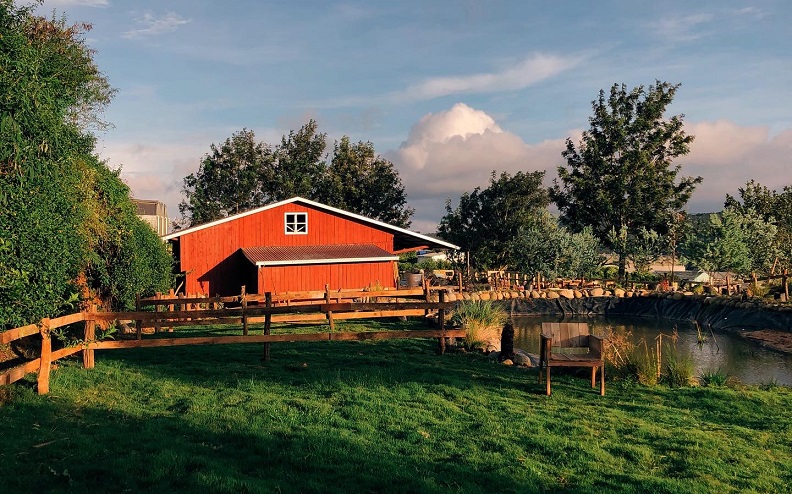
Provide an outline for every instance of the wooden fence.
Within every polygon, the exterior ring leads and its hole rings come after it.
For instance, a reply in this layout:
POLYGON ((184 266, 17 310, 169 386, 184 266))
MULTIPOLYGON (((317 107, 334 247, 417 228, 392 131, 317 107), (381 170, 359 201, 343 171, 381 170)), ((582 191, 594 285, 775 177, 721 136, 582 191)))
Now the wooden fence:
POLYGON ((171 297, 159 295, 153 298, 137 300, 138 309, 151 306, 155 311, 111 312, 99 312, 91 310, 52 319, 46 318, 39 323, 16 328, 0 333, 0 344, 8 344, 16 340, 38 334, 41 339, 41 356, 0 373, 0 385, 10 384, 33 372, 38 372, 38 394, 48 394, 50 369, 53 361, 81 352, 84 368, 94 368, 94 350, 129 348, 221 344, 264 343, 264 359, 269 360, 269 344, 276 342, 375 340, 402 338, 437 338, 439 354, 444 353, 446 338, 464 337, 464 330, 445 329, 446 311, 452 307, 454 302, 444 302, 444 292, 439 292, 438 301, 428 301, 429 289, 414 289, 371 292, 349 291, 253 295, 243 293, 237 297, 171 297), (334 320, 342 319, 424 315, 429 311, 437 311, 439 324, 436 330, 387 331, 369 332, 335 332, 334 320), (161 338, 143 338, 143 328, 155 328, 155 332, 180 326, 207 325, 242 325, 243 336, 212 336, 161 338), (271 334, 271 323, 292 321, 328 321, 329 332, 305 334, 271 334), (96 340, 96 324, 112 323, 116 321, 135 321, 136 337, 130 340, 96 340), (52 331, 58 328, 84 322, 84 339, 80 344, 52 351, 52 331), (263 324, 262 334, 252 335, 249 330, 253 324, 263 324))

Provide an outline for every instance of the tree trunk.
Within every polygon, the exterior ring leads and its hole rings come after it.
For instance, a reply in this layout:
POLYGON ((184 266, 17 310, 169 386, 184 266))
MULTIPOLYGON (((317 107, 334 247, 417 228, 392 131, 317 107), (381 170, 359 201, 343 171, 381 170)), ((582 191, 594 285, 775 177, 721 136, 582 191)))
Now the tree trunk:
POLYGON ((618 279, 621 283, 626 281, 626 256, 623 254, 619 254, 618 269, 618 279))

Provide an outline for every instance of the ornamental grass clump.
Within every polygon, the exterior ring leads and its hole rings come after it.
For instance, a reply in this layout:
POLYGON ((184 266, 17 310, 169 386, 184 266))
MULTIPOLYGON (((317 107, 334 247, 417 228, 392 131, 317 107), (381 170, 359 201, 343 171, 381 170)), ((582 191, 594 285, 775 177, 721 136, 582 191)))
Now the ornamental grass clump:
POLYGON ((723 387, 730 383, 732 380, 730 376, 720 368, 719 369, 703 371, 699 377, 699 382, 702 386, 709 387, 723 387))
POLYGON ((488 339, 495 335, 499 338, 501 328, 507 319, 507 315, 504 309, 490 300, 465 300, 458 305, 451 320, 453 324, 463 327, 466 331, 465 343, 468 348, 485 346, 488 339))

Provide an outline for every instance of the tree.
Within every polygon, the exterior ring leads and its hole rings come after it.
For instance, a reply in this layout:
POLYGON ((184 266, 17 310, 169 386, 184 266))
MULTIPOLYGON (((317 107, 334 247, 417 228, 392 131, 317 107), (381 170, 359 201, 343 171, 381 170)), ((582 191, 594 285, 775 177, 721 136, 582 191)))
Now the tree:
POLYGON ((299 196, 402 227, 408 227, 413 210, 406 205, 406 195, 399 175, 390 162, 376 155, 373 144, 369 142, 352 144, 346 135, 335 146, 333 155, 329 163, 324 159, 326 135, 318 132, 317 122, 311 120, 297 131, 283 136, 280 144, 274 148, 266 143, 257 143, 253 131, 245 129, 235 134, 218 148, 213 143, 210 154, 205 156, 197 173, 185 177, 182 192, 184 198, 179 207, 182 218, 174 223, 176 227, 191 226, 221 218, 273 202, 299 196))
POLYGON ((302 126, 297 132, 291 131, 288 136, 283 136, 281 143, 276 150, 276 159, 272 175, 272 184, 269 191, 275 201, 283 200, 296 196, 308 198, 317 198, 319 194, 326 165, 323 159, 326 147, 326 134, 317 132, 318 128, 317 122, 311 119, 308 123, 302 126))
POLYGON ((511 243, 511 250, 513 254, 513 267, 521 272, 533 275, 540 273, 545 277, 550 279, 558 277, 573 278, 591 277, 602 263, 599 243, 589 228, 580 233, 572 233, 562 225, 558 221, 549 211, 543 210, 522 227, 511 243))
POLYGON ((352 144, 347 136, 343 136, 340 142, 336 142, 332 159, 326 171, 325 184, 320 195, 321 201, 333 206, 401 227, 409 227, 413 209, 406 206, 405 189, 398 174, 395 170, 392 163, 376 155, 372 142, 352 144))
POLYGON ((568 138, 563 156, 568 164, 558 168, 558 176, 549 194, 559 208, 563 222, 577 232, 588 226, 603 244, 616 252, 619 258, 619 277, 624 278, 628 244, 613 241, 619 238, 630 240, 642 227, 662 235, 667 233, 673 215, 685 206, 701 177, 678 177, 680 165, 672 166, 673 160, 688 153, 693 137, 683 131, 683 114, 666 119, 664 115, 679 86, 658 81, 647 89, 641 86, 628 91, 625 85, 613 85, 608 96, 601 90, 597 101, 592 101, 593 115, 589 120, 591 129, 584 132, 578 147, 568 138), (626 236, 611 234, 625 230, 626 236))
POLYGON ((187 219, 190 226, 218 219, 266 204, 276 199, 273 191, 275 154, 265 143, 256 143, 254 131, 244 129, 235 133, 218 147, 214 143, 210 147, 211 151, 202 159, 198 172, 185 177, 182 193, 186 197, 179 205, 180 216, 187 219))
POLYGON ((751 180, 743 187, 739 188, 739 200, 727 194, 725 208, 731 208, 744 213, 752 211, 759 215, 765 222, 771 222, 776 225, 777 231, 774 243, 777 259, 772 261, 771 274, 777 264, 787 268, 792 267, 792 186, 785 186, 780 193, 751 180))
POLYGON ((512 241, 522 228, 528 226, 549 204, 547 190, 542 187, 543 172, 517 172, 513 177, 504 171, 498 178, 493 170, 489 187, 483 190, 477 187, 471 192, 463 193, 456 209, 452 209, 450 199, 446 200, 446 213, 440 222, 438 232, 441 238, 459 245, 463 252, 469 252, 471 265, 479 269, 492 268, 503 268, 514 264, 513 247, 512 241))
POLYGON ((683 257, 697 267, 709 273, 720 271, 732 272, 742 276, 754 271, 768 270, 775 256, 774 240, 777 229, 771 222, 766 222, 753 211, 742 212, 735 208, 727 207, 722 213, 710 215, 709 222, 698 226, 689 233, 682 246, 683 257))
MULTIPOLYGON (((114 309, 116 300, 105 300, 107 279, 94 266, 112 266, 129 245, 128 233, 143 223, 135 216, 128 188, 93 152, 95 139, 89 131, 92 122, 100 121, 98 113, 111 99, 113 91, 93 61, 93 51, 85 44, 84 33, 90 26, 78 24, 69 26, 63 19, 50 20, 33 15, 33 6, 16 8, 11 0, 0 0, 0 163, 0 330, 33 322, 74 309, 73 304, 81 299, 97 299, 114 309), (118 210, 130 211, 132 216, 117 217, 118 210)), ((112 283, 121 290, 162 287, 170 272, 170 261, 164 246, 155 234, 137 239, 147 254, 126 259, 131 270, 137 271, 153 258, 164 262, 157 274, 136 285, 123 276, 113 278, 112 283)))

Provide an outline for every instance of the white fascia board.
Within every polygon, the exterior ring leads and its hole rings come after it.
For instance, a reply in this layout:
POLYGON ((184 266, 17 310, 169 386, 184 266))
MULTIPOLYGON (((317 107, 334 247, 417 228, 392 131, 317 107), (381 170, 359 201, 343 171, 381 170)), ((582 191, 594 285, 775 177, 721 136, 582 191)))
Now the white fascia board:
POLYGON ((163 237, 163 240, 171 240, 179 237, 185 234, 194 232, 240 218, 254 214, 284 205, 296 202, 302 202, 316 208, 328 211, 374 225, 405 234, 427 241, 438 244, 450 249, 459 250, 459 246, 441 240, 363 216, 310 200, 298 196, 292 198, 241 213, 218 220, 169 234, 163 237))
POLYGON ((400 258, 397 256, 384 256, 382 257, 352 258, 328 259, 293 260, 275 261, 260 261, 256 262, 256 267, 286 266, 291 265, 322 264, 356 263, 359 262, 377 262, 396 261, 400 258))

